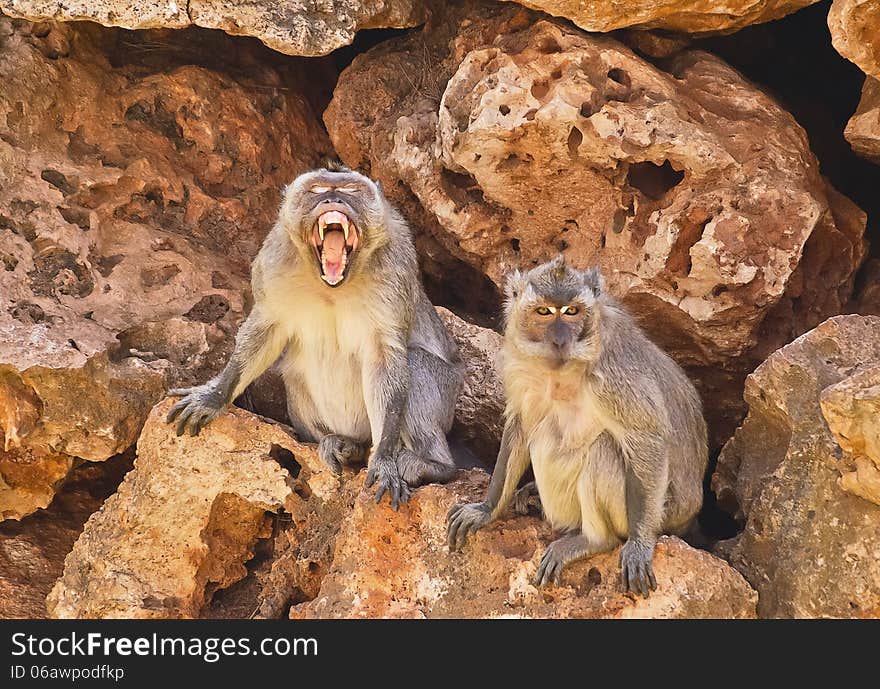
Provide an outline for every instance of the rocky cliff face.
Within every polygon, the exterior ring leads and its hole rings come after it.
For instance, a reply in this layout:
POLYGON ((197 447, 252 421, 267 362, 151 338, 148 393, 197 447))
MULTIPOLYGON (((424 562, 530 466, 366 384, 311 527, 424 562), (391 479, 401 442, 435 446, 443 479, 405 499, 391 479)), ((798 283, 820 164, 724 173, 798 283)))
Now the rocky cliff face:
POLYGON ((0 520, 0 616, 111 617, 880 617, 880 444, 880 320, 880 281, 875 190, 880 181, 879 9, 868 0, 836 0, 800 11, 809 1, 617 3, 469 0, 302 3, 64 3, 0 0, 0 520), (452 436, 467 466, 491 467, 499 443, 505 399, 495 366, 500 346, 501 287, 506 273, 564 253, 575 266, 600 265, 612 290, 655 340, 682 364, 702 393, 715 449, 700 551, 676 538, 663 538, 654 561, 659 590, 647 600, 620 593, 616 552, 570 567, 560 585, 539 591, 529 581, 552 533, 538 515, 508 515, 452 554, 445 543, 445 515, 451 504, 480 497, 488 478, 481 468, 464 469, 450 485, 422 487, 399 513, 371 501, 360 471, 333 476, 287 427, 284 393, 277 370, 266 373, 231 409, 195 438, 177 438, 162 421, 167 388, 204 381, 222 366, 251 303, 247 269, 276 215, 281 188, 301 172, 334 157, 374 177, 411 224, 428 292, 458 343, 468 370, 452 436), (756 58, 771 41, 792 60, 816 46, 844 77, 832 90, 847 103, 820 100, 814 83, 792 83, 787 66, 756 58), (817 24, 794 40, 784 28, 817 24))

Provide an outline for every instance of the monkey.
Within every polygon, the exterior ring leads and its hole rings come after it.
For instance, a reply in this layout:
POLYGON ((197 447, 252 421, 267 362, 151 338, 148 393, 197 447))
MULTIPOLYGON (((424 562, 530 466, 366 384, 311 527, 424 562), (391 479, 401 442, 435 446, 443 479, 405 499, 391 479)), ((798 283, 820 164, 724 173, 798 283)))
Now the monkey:
MULTIPOLYGON (((566 564, 623 546, 620 557, 623 590, 646 596, 657 586, 652 564, 655 545, 660 533, 685 534, 702 505, 702 482, 708 459, 707 434, 700 397, 685 373, 666 353, 652 343, 622 306, 608 294, 598 267, 583 272, 567 265, 562 255, 525 273, 516 270, 506 282, 505 331, 501 365, 506 401, 501 447, 484 502, 454 506, 447 515, 449 547, 460 550, 469 535, 499 517, 511 501, 526 469, 532 467, 544 516, 561 535, 544 552, 533 581, 539 587, 558 582, 566 564)), ((515 498, 520 504, 528 498, 528 490, 515 498)))
POLYGON ((236 336, 233 354, 220 374, 200 386, 169 391, 180 398, 167 415, 168 423, 177 423, 177 433, 196 435, 278 358, 285 386, 290 423, 299 440, 318 443, 319 457, 335 472, 368 460, 367 487, 376 486, 376 503, 387 493, 395 510, 409 499, 411 489, 428 482, 447 482, 456 472, 446 436, 452 425, 455 405, 464 380, 465 369, 456 344, 427 297, 419 277, 416 253, 408 225, 372 179, 340 165, 305 172, 285 188, 279 215, 252 264, 253 307, 236 336))

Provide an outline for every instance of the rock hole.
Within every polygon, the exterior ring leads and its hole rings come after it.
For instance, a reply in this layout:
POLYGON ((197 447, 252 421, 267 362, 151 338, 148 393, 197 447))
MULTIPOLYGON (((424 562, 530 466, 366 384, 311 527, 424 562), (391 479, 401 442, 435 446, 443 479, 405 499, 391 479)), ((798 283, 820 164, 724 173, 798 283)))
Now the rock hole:
POLYGON ((227 300, 219 295, 211 294, 205 296, 190 309, 183 317, 204 323, 213 323, 220 320, 229 310, 229 304, 227 300))
POLYGON ((292 478, 298 477, 302 467, 296 460, 293 452, 286 448, 277 444, 273 443, 270 447, 268 454, 271 458, 278 462, 280 466, 288 471, 292 478))
POLYGON ((0 263, 2 263, 5 270, 10 272, 15 270, 19 262, 17 258, 9 254, 0 254, 0 263))
POLYGON ((557 40, 551 37, 545 37, 539 44, 538 48, 542 53, 547 54, 559 53, 563 50, 557 40))
POLYGON ((600 571, 595 567, 591 567, 588 572, 587 578, 589 583, 595 586, 602 584, 602 577, 600 571))
POLYGON ((600 247, 604 249, 606 245, 606 234, 604 233, 603 232, 600 238, 600 247))
POLYGON ((658 200, 681 182, 684 177, 684 172, 675 170, 667 159, 662 165, 657 165, 652 162, 647 161, 630 165, 627 175, 627 183, 632 187, 638 190, 647 197, 653 200, 658 200))
POLYGON ((168 284, 168 282, 181 272, 180 268, 175 264, 169 264, 156 268, 144 268, 141 272, 141 283, 145 288, 149 288, 168 284))
POLYGON ((620 234, 623 230, 625 226, 627 215, 626 211, 622 208, 618 208, 614 214, 612 222, 612 231, 616 234, 620 234))
POLYGON ((68 344, 69 344, 71 348, 75 349, 77 351, 81 351, 78 345, 74 339, 68 339, 68 344))
POLYGON ((579 114, 585 118, 589 118, 594 112, 593 108, 592 103, 588 101, 584 101, 581 105, 579 110, 579 114))
POLYGON ((560 68, 556 68, 551 74, 551 79, 556 80, 558 80, 562 78, 562 69, 560 68))
POLYGON ((628 74, 622 68, 613 68, 608 71, 607 76, 609 79, 628 88, 631 86, 631 80, 628 74))
POLYGON ((711 292, 714 297, 717 297, 724 293, 728 291, 728 286, 721 284, 719 284, 714 286, 711 292))
POLYGON ((510 240, 510 244, 514 252, 519 253, 520 251, 520 239, 516 238, 513 238, 510 240))
POLYGON ((568 242, 564 239, 560 239, 558 243, 558 249, 560 252, 564 252, 569 246, 568 242))
POLYGON ((42 179, 59 190, 66 196, 75 192, 75 188, 67 179, 63 174, 53 169, 46 169, 41 172, 41 179, 42 179))
POLYGON ((501 104, 503 105, 499 106, 499 111, 503 116, 507 116, 510 112, 510 107, 505 104, 501 104))
POLYGON ((57 209, 66 222, 73 224, 84 230, 90 230, 89 211, 86 209, 78 206, 70 207, 63 207, 59 206, 57 209))
POLYGON ((571 155, 575 157, 578 153, 578 150, 583 140, 583 133, 576 127, 571 127, 568 139, 568 148, 571 155))
POLYGON ((540 100, 544 98, 548 94, 549 90, 549 86, 546 82, 542 81, 534 82, 531 87, 530 91, 532 95, 535 99, 540 100))
POLYGON ((120 254, 109 256, 100 256, 96 258, 92 257, 92 262, 96 267, 100 275, 105 278, 110 276, 114 269, 124 258, 124 256, 120 254))
POLYGON ((45 320, 45 312, 40 306, 34 303, 25 301, 21 301, 11 306, 8 311, 12 317, 21 322, 30 325, 39 323, 45 320))
POLYGON ((535 118, 537 111, 537 109, 531 109, 525 113, 524 118, 529 121, 533 121, 535 118))

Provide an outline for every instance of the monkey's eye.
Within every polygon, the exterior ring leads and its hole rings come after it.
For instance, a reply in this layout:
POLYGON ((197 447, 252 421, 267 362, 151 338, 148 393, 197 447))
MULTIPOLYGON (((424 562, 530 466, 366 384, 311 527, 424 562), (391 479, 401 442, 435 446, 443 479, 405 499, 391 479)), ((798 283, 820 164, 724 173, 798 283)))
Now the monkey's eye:
POLYGON ((322 194, 327 192, 331 190, 331 186, 314 186, 310 188, 310 192, 317 194, 322 194))
POLYGON ((569 305, 561 308, 561 313, 565 315, 577 315, 580 309, 578 307, 569 305))
POLYGON ((556 308, 552 307, 541 306, 536 308, 536 313, 542 316, 546 316, 556 312, 556 308))
POLYGON ((344 193, 351 194, 357 193, 358 189, 356 187, 350 186, 345 186, 337 188, 337 191, 344 193))

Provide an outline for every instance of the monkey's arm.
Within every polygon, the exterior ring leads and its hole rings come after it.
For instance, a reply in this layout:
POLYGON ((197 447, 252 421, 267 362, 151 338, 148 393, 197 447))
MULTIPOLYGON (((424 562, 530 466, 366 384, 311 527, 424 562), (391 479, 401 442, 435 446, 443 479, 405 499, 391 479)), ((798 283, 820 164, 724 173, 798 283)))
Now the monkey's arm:
POLYGON ((668 487, 668 440, 665 434, 668 423, 661 405, 656 402, 663 399, 656 382, 643 379, 633 382, 633 389, 617 391, 616 403, 607 410, 619 425, 615 438, 622 448, 625 465, 625 495, 628 526, 628 538, 621 552, 622 583, 625 589, 647 596, 650 590, 657 589, 652 566, 654 547, 662 529, 664 505, 668 487))
POLYGON ((386 347, 365 370, 364 390, 368 401, 368 412, 374 444, 374 449, 368 463, 366 486, 370 487, 377 482, 376 503, 388 492, 393 508, 397 509, 400 503, 409 500, 409 488, 399 475, 395 455, 398 448, 409 387, 410 374, 405 347, 386 347))
POLYGON ((458 550, 463 546, 469 534, 476 531, 497 518, 510 503, 519 482, 529 465, 530 458, 518 417, 510 417, 506 422, 502 438, 500 451, 493 472, 485 501, 481 503, 464 504, 453 507, 447 515, 448 529, 448 542, 451 550, 458 550))
POLYGON ((256 305, 237 333, 234 352, 223 371, 205 384, 190 388, 170 390, 169 395, 183 397, 170 410, 166 420, 169 424, 177 420, 177 436, 182 435, 187 429, 193 437, 211 421, 257 377, 267 369, 279 356, 287 343, 287 339, 276 324, 267 318, 256 305))

